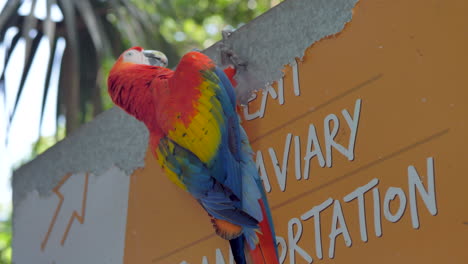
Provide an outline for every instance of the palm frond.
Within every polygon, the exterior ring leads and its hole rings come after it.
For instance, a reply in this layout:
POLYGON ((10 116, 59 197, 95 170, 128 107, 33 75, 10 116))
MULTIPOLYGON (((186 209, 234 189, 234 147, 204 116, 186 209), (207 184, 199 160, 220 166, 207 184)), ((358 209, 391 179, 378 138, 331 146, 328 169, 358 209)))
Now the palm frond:
POLYGON ((37 32, 36 36, 32 39, 30 45, 25 48, 27 49, 26 53, 29 56, 25 56, 25 62, 22 73, 18 90, 13 108, 9 118, 10 122, 11 122, 16 112, 19 100, 23 91, 24 87, 26 81, 35 55, 43 35, 42 32, 37 32))
POLYGON ((15 24, 15 17, 17 17, 17 11, 19 8, 22 2, 21 0, 9 0, 4 7, 0 14, 0 41, 3 42, 6 30, 15 24))
POLYGON ((6 68, 7 67, 14 49, 15 49, 22 35, 22 31, 18 31, 12 39, 10 43, 5 47, 6 51, 6 53, 4 63, 4 68, 2 74, 0 78, 0 82, 2 82, 5 80, 6 68))
MULTIPOLYGON (((36 8, 37 0, 31 0, 31 6, 29 14, 26 16, 24 22, 22 26, 22 33, 23 33, 22 37, 25 41, 26 42, 25 51, 25 63, 30 60, 30 57, 33 57, 34 54, 31 54, 33 42, 35 38, 34 34, 35 30, 37 32, 36 28, 38 19, 36 18, 34 13, 36 8)), ((21 86, 20 89, 22 89, 21 86)), ((27 67, 26 65, 25 68, 27 67)))
POLYGON ((42 126, 47 98, 52 84, 52 76, 56 63, 58 39, 65 38, 66 46, 62 58, 59 76, 57 107, 57 119, 61 116, 66 116, 67 133, 71 132, 84 122, 102 110, 101 87, 101 79, 105 77, 101 69, 102 62, 110 57, 118 56, 122 51, 132 45, 144 46, 150 49, 156 49, 163 50, 172 63, 178 60, 178 52, 161 34, 159 28, 160 17, 145 11, 141 6, 157 6, 151 2, 141 1, 139 7, 131 0, 46 0, 46 19, 40 19, 35 16, 35 11, 41 0, 31 0, 27 14, 17 12, 25 1, 21 0, 9 0, 0 14, 0 41, 6 49, 6 54, 4 62, 4 69, 0 76, 0 92, 6 93, 5 87, 6 69, 12 57, 12 53, 19 45, 21 39, 25 40, 25 61, 22 71, 20 84, 15 95, 12 111, 9 116, 10 123, 15 116, 21 96, 39 45, 44 36, 48 39, 50 57, 44 64, 46 68, 43 97, 41 99, 40 122, 42 126), (52 14, 53 8, 58 8, 62 13, 64 21, 54 21, 52 14), (7 30, 13 27, 17 28, 16 34, 6 43, 5 37, 7 30))
POLYGON ((51 14, 53 5, 57 4, 56 3, 56 0, 47 0, 46 3, 46 18, 43 24, 43 28, 44 34, 48 39, 49 40, 50 54, 54 54, 52 53, 55 49, 55 45, 54 44, 56 40, 56 36, 55 34, 56 28, 56 24, 52 19, 51 14))
POLYGON ((82 0, 80 1, 76 1, 74 2, 84 21, 87 30, 90 34, 95 47, 98 52, 97 52, 100 56, 108 54, 110 47, 108 40, 105 33, 102 28, 102 24, 100 22, 97 15, 93 10, 92 6, 88 0, 82 0))
POLYGON ((44 90, 42 99, 41 110, 39 126, 39 133, 41 132, 44 115, 47 97, 48 92, 49 90, 52 74, 53 64, 55 60, 57 43, 58 39, 56 36, 48 36, 49 40, 52 40, 48 43, 50 43, 50 54, 48 59, 44 86, 44 90), (52 38, 54 39, 49 39, 52 38))

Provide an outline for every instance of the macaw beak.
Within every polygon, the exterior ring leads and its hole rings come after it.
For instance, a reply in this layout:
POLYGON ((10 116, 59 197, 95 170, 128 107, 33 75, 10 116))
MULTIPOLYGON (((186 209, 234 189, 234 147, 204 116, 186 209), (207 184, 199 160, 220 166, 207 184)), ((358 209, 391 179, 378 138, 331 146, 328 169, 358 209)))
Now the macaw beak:
POLYGON ((154 66, 167 67, 168 63, 168 59, 167 58, 162 52, 154 50, 144 50, 143 53, 143 55, 147 58, 148 62, 148 64, 154 66))

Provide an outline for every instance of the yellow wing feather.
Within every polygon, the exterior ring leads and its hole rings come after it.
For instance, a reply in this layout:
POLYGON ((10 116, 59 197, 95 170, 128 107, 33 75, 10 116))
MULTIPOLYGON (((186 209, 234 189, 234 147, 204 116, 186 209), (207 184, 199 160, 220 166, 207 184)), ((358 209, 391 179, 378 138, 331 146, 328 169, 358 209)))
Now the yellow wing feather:
POLYGON ((207 163, 215 156, 221 141, 220 125, 217 120, 223 120, 216 117, 220 109, 222 108, 218 100, 209 100, 215 95, 214 86, 215 84, 205 79, 199 87, 201 94, 195 106, 196 110, 196 113, 187 127, 181 122, 177 122, 173 130, 169 131, 168 136, 175 141, 181 146, 195 154, 202 162, 207 163))

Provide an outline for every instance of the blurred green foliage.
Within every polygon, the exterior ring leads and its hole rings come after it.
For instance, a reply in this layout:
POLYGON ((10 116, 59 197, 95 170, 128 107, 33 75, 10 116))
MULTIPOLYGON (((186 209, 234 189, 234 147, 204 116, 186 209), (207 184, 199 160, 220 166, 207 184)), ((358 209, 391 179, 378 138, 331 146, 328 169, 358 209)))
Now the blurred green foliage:
POLYGON ((12 224, 11 213, 9 218, 3 221, 0 221, 0 264, 7 264, 11 263, 12 249, 11 250, 12 232, 12 224))
POLYGON ((48 149, 54 145, 65 137, 65 129, 64 125, 59 125, 57 128, 57 132, 55 136, 43 136, 39 137, 39 138, 33 146, 31 157, 31 159, 41 154, 48 149))
POLYGON ((195 48, 201 49, 206 48, 221 39, 221 30, 226 29, 234 29, 248 22, 269 9, 271 5, 276 3, 275 1, 265 0, 201 0, 196 2, 188 0, 165 0, 152 2, 141 0, 134 0, 135 4, 141 8, 159 13, 161 32, 168 42, 175 46, 180 55, 188 50, 195 48))

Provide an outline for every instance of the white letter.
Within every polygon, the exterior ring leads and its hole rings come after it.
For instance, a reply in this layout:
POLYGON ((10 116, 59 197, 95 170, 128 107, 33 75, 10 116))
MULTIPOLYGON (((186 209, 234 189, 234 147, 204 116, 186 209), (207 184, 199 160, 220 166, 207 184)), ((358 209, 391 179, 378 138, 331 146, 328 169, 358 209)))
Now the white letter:
POLYGON ((278 83, 278 96, 279 104, 282 105, 283 105, 285 101, 284 98, 284 84, 283 77, 279 79, 277 83, 278 83))
POLYGON ((266 192, 271 192, 271 186, 269 182, 268 175, 267 175, 263 159, 262 153, 259 149, 259 151, 257 151, 256 159, 256 163, 257 169, 260 173, 259 173, 265 188, 266 192))
POLYGON ((304 175, 304 179, 308 179, 309 178, 309 174, 310 160, 315 156, 317 156, 319 163, 319 164, 322 168, 325 166, 325 162, 320 146, 316 133, 315 125, 311 124, 310 123, 309 128, 307 143, 306 155, 304 158, 305 162, 303 174, 304 175), (311 150, 312 146, 313 144, 314 149, 313 151, 311 150))
POLYGON ((203 264, 209 264, 206 256, 203 256, 202 263, 203 264))
POLYGON ((408 169, 409 193, 410 195, 410 207, 412 223, 413 228, 418 229, 419 227, 419 220, 417 207, 416 190, 417 187, 419 193, 425 204, 430 213, 434 216, 437 214, 437 209, 435 192, 434 175, 434 169, 433 158, 429 157, 427 160, 427 191, 425 191, 421 180, 414 166, 409 166, 408 169))
POLYGON ((375 233, 377 237, 381 237, 382 233, 381 220, 380 201, 379 188, 378 190, 378 187, 373 189, 374 207, 374 223, 375 233))
POLYGON ((229 263, 232 264, 236 264, 234 258, 232 251, 232 249, 233 248, 229 247, 229 263))
POLYGON ((295 148, 295 171, 296 179, 299 180, 301 179, 301 153, 300 142, 300 138, 299 136, 295 136, 294 138, 295 148))
POLYGON ((305 251, 300 247, 297 244, 299 241, 302 234, 302 225, 301 221, 297 218, 292 218, 288 223, 288 231, 289 251, 290 263, 296 263, 295 260, 295 251, 297 251, 308 263, 312 263, 313 260, 311 256, 305 251), (297 231, 295 235, 294 233, 294 225, 298 226, 297 227, 297 231))
POLYGON ((279 251, 280 251, 279 262, 279 263, 283 264, 285 260, 286 256, 287 249, 287 245, 285 239, 283 237, 277 236, 276 237, 277 244, 278 250, 279 251), (279 249, 279 246, 281 246, 281 252, 279 249))
POLYGON ((405 210, 406 206, 406 197, 402 189, 394 187, 390 187, 387 191, 384 200, 384 214, 387 220, 394 223, 398 221, 402 216, 405 210), (400 200, 400 204, 399 208, 395 214, 393 215, 390 210, 390 201, 394 200, 396 196, 398 196, 400 200))
POLYGON ((286 185, 287 165, 289 157, 289 153, 291 142, 292 136, 291 132, 287 134, 284 150, 282 167, 280 169, 278 160, 276 154, 273 148, 269 148, 269 151, 278 182, 280 187, 281 191, 285 192, 286 185))
MULTIPOLYGON (((216 264, 225 264, 224 256, 223 255, 220 249, 218 247, 216 250, 216 264)), ((231 264, 234 262, 229 263, 231 264)))
POLYGON ((348 158, 350 161, 354 160, 354 148, 358 126, 360 114, 361 100, 362 99, 358 99, 357 101, 356 99, 354 114, 354 119, 351 118, 349 112, 345 109, 342 110, 342 113, 346 120, 351 132, 350 134, 350 138, 347 153, 348 158))
POLYGON ((325 136, 326 152, 326 164, 328 168, 332 167, 332 146, 345 156, 347 157, 347 151, 343 146, 338 143, 334 141, 335 136, 337 135, 339 127, 339 120, 335 114, 329 114, 324 120, 324 132, 325 136), (330 121, 333 121, 333 127, 332 131, 330 131, 330 121))
POLYGON ((294 92, 295 96, 299 96, 300 94, 299 76, 298 71, 298 64, 296 60, 294 58, 294 61, 290 64, 292 65, 293 77, 293 82, 294 92))
POLYGON ((343 198, 345 202, 349 202, 355 199, 356 198, 358 198, 359 222, 360 226, 360 233, 362 241, 367 242, 367 229, 366 225, 365 208, 365 203, 364 194, 374 187, 379 183, 378 179, 375 178, 372 180, 367 184, 363 186, 358 188, 343 198))
POLYGON ((343 213, 342 211, 340 202, 337 200, 335 200, 334 205, 332 221, 332 228, 329 237, 330 237, 329 258, 334 258, 335 241, 337 236, 341 234, 343 234, 345 243, 347 247, 350 247, 352 243, 346 224, 343 213), (337 227, 337 223, 339 222, 340 227, 338 229, 337 227))
POLYGON ((266 106, 268 95, 269 93, 273 99, 277 99, 277 95, 276 92, 271 85, 268 85, 266 89, 262 91, 262 100, 261 102, 260 109, 255 112, 256 113, 250 114, 249 111, 249 103, 257 98, 257 94, 255 93, 254 93, 252 98, 250 99, 249 100, 247 105, 243 107, 244 116, 245 120, 249 121, 258 118, 263 118, 265 113, 266 106))
POLYGON ((315 235, 316 253, 318 258, 321 259, 323 258, 322 253, 321 231, 320 220, 320 213, 328 207, 333 203, 333 198, 329 198, 321 204, 312 208, 312 209, 302 215, 301 218, 302 220, 306 220, 314 216, 315 235))
POLYGON ((264 113, 265 108, 265 104, 263 102, 264 100, 266 104, 266 97, 263 91, 262 102, 261 106, 259 110, 252 114, 249 113, 249 108, 250 102, 255 101, 253 100, 257 99, 257 94, 255 93, 253 93, 251 98, 249 99, 247 104, 244 106, 243 107, 243 111, 245 120, 248 121, 255 119, 263 115, 264 113))

